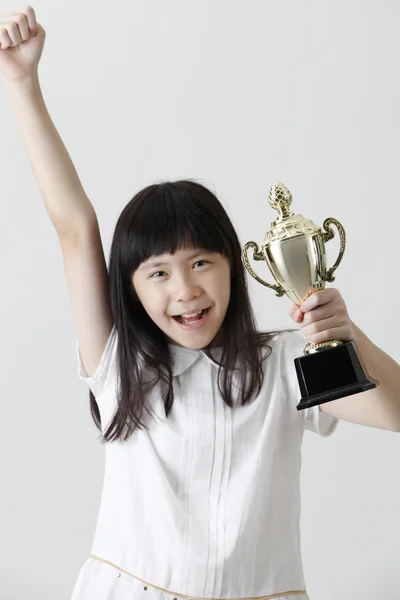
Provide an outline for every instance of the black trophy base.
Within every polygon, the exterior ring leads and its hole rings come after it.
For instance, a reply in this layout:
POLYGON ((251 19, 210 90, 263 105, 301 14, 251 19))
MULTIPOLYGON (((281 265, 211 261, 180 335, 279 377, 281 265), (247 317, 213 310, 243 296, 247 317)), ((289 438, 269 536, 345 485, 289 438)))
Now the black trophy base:
POLYGON ((378 382, 368 379, 364 371, 353 342, 347 342, 338 346, 296 358, 294 361, 301 394, 301 400, 297 406, 297 410, 301 410, 375 388, 378 382))

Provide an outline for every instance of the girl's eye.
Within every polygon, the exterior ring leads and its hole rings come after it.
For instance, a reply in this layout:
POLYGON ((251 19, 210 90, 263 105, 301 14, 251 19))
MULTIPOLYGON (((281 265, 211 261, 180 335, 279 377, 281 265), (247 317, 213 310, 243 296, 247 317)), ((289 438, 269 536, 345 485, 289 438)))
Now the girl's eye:
MULTIPOLYGON (((157 271, 159 272, 156 272, 151 275, 150 274, 150 278, 160 278, 160 274, 164 275, 167 272, 161 271, 157 271)), ((202 263, 207 264, 210 262, 206 260, 198 260, 200 261, 196 261, 195 265, 202 263)), ((199 265, 202 266, 204 265, 199 265)))

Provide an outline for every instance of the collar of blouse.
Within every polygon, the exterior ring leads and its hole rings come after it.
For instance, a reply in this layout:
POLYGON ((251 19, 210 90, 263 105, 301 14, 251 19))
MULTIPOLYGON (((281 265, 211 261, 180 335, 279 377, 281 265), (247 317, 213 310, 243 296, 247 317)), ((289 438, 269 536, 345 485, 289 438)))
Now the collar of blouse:
POLYGON ((217 347, 212 349, 212 357, 204 350, 194 350, 173 344, 167 344, 170 350, 172 362, 172 370, 173 376, 178 376, 182 374, 202 356, 218 369, 219 365, 218 361, 222 354, 222 347, 217 347))

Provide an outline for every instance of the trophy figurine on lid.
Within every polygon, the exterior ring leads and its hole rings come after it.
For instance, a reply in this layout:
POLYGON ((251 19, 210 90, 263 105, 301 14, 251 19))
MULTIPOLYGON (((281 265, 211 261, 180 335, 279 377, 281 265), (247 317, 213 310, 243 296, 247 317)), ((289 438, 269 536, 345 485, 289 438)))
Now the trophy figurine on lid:
MULTIPOLYGON (((327 218, 323 224, 324 232, 312 221, 292 212, 289 208, 292 202, 292 196, 287 187, 280 183, 274 183, 269 190, 269 205, 280 213, 267 232, 260 251, 258 245, 252 241, 247 242, 243 249, 242 258, 244 265, 250 274, 259 282, 275 291, 277 296, 287 295, 298 307, 313 293, 325 288, 327 282, 334 281, 334 273, 343 258, 346 242, 346 234, 341 224, 334 218, 327 218), (340 238, 340 250, 337 260, 331 268, 327 267, 325 244, 335 236, 334 232, 331 228, 332 223, 337 227, 340 238), (267 283, 257 275, 251 266, 247 255, 249 248, 253 249, 253 260, 258 261, 265 261, 277 284, 267 283)), ((371 389, 376 387, 376 383, 368 378, 363 368, 354 343, 336 340, 320 343, 306 343, 303 356, 296 358, 294 362, 301 394, 301 399, 296 408, 300 410, 371 389)))

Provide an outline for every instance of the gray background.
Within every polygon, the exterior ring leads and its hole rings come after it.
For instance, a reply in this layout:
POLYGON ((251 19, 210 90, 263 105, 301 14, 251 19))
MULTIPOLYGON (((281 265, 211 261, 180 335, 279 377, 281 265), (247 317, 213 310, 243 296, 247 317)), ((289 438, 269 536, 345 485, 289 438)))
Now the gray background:
MULTIPOLYGON (((39 72, 47 106, 71 154, 87 192, 97 210, 107 257, 115 221, 123 207, 140 188, 158 179, 192 177, 213 188, 229 211, 243 244, 251 238, 261 243, 275 215, 266 200, 271 182, 282 181, 294 192, 293 209, 321 224, 330 215, 342 222, 348 234, 347 250, 335 283, 346 300, 350 316, 374 342, 399 361, 399 105, 400 4, 393 0, 281 1, 176 0, 95 2, 38 0, 33 6, 48 35, 39 72)), ((1 233, 1 318, 0 523, 0 599, 69 600, 79 570, 90 551, 102 486, 104 452, 89 414, 88 390, 76 375, 75 336, 59 246, 25 155, 6 93, 0 94, 1 233)), ((343 423, 329 440, 307 432, 303 452, 302 495, 303 558, 309 593, 313 600, 399 599, 400 567, 400 434, 343 423)), ((291 326, 288 298, 280 298, 254 281, 249 281, 259 324, 263 328, 291 326)), ((337 256, 338 237, 327 246, 331 265, 337 256)), ((0 12, 7 13, 19 8, 9 1, 0 3, 0 12)), ((260 276, 268 277, 266 266, 256 263, 260 276)))

